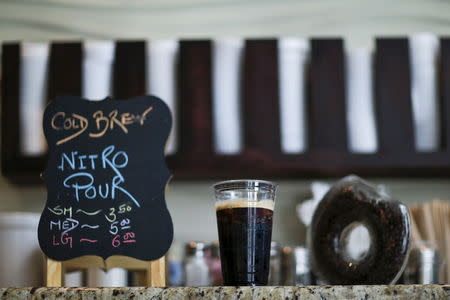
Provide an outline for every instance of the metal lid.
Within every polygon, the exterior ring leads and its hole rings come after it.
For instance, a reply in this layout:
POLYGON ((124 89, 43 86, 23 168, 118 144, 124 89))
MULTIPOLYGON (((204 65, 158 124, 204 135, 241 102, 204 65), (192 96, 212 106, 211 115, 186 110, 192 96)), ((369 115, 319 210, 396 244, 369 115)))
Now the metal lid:
POLYGON ((208 244, 207 248, 211 257, 219 257, 219 242, 215 241, 208 244))
POLYGON ((193 241, 185 244, 185 254, 188 255, 194 255, 198 253, 202 253, 204 252, 206 248, 206 244, 203 242, 197 241, 193 241))
POLYGON ((417 260, 417 263, 422 264, 427 263, 434 264, 438 262, 439 260, 439 255, 438 250, 432 247, 428 247, 423 246, 412 249, 410 253, 410 261, 415 260, 417 260))

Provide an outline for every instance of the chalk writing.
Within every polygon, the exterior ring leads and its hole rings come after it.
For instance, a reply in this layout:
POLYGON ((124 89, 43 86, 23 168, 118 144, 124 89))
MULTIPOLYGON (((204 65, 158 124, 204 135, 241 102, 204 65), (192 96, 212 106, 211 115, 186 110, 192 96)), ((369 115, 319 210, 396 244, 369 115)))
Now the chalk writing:
POLYGON ((80 241, 80 242, 84 242, 95 243, 97 242, 97 240, 93 240, 85 238, 81 238, 80 241))
POLYGON ((100 227, 99 225, 94 225, 85 224, 81 225, 81 228, 85 228, 96 229, 100 227))
POLYGON ((81 155, 76 151, 72 151, 70 155, 62 152, 60 163, 57 167, 60 171, 71 170, 85 170, 88 168, 82 162, 83 160, 75 158, 84 157, 89 157, 96 158, 100 157, 100 161, 91 160, 90 169, 95 170, 97 163, 99 168, 112 170, 115 174, 108 183, 95 184, 94 175, 89 172, 83 171, 70 174, 63 180, 63 186, 73 191, 77 202, 79 202, 80 198, 91 199, 99 197, 105 199, 109 198, 114 200, 118 194, 123 194, 133 202, 137 207, 141 207, 139 201, 121 185, 126 181, 120 170, 126 167, 128 163, 128 154, 124 151, 115 151, 115 145, 110 145, 103 150, 100 155, 93 154, 89 155, 81 155))
MULTIPOLYGON (((116 108, 108 113, 101 110, 94 112, 91 117, 94 124, 95 132, 89 132, 89 137, 94 138, 99 138, 104 136, 109 129, 111 131, 115 128, 120 128, 126 135, 129 131, 128 126, 132 124, 138 124, 142 126, 147 118, 147 115, 153 110, 153 106, 149 106, 140 114, 135 114, 128 112, 120 113, 116 108)), ((58 131, 71 131, 76 130, 75 132, 57 141, 55 145, 61 145, 83 134, 89 127, 89 118, 88 118, 76 113, 68 114, 65 112, 59 111, 52 116, 51 123, 51 128, 58 131)))
POLYGON ((118 233, 119 230, 131 229, 130 222, 131 224, 130 219, 126 218, 124 220, 123 218, 120 222, 118 221, 114 221, 111 223, 109 232, 114 235, 118 233))
MULTIPOLYGON (((140 207, 140 202, 122 185, 125 181, 122 171, 127 167, 129 159, 128 154, 124 151, 120 151, 113 145, 109 145, 103 149, 100 153, 83 153, 76 151, 72 151, 69 153, 62 152, 56 169, 65 174, 62 181, 63 187, 69 190, 76 202, 85 201, 97 201, 101 199, 108 199, 112 201, 119 197, 123 200, 128 200, 137 207, 140 207), (109 182, 98 182, 95 178, 95 170, 104 170, 112 174, 109 182)), ((47 209, 56 216, 65 216, 65 219, 60 219, 50 220, 49 226, 50 231, 57 231, 61 232, 61 236, 53 235, 53 246, 67 245, 71 248, 74 242, 72 237, 67 236, 68 233, 78 227, 85 230, 93 230, 101 228, 99 224, 92 224, 84 223, 80 225, 80 222, 72 217, 74 210, 72 206, 64 207, 57 205, 47 209)), ((131 212, 133 208, 129 203, 124 203, 105 209, 106 213, 104 214, 106 221, 110 223, 108 231, 113 235, 115 235, 122 231, 131 229, 131 221, 129 218, 117 217, 131 212)), ((119 235, 113 238, 112 243, 113 247, 118 247, 123 243, 128 243, 135 242, 134 233, 127 232, 123 236, 119 235)), ((101 213, 104 209, 92 210, 89 211, 77 208, 75 212, 78 215, 83 215, 87 217, 93 217, 101 213)), ((83 123, 76 124, 73 118, 71 121, 65 121, 65 126, 72 128, 75 126, 81 127, 83 123)), ((95 243, 99 240, 83 237, 79 239, 79 243, 95 243)), ((133 120, 138 120, 135 116, 133 120)))
POLYGON ((131 232, 129 232, 125 234, 123 238, 125 244, 126 243, 132 243, 136 242, 135 237, 135 233, 131 232))
POLYGON ((119 235, 115 235, 115 236, 112 241, 112 246, 116 248, 122 245, 122 243, 135 243, 136 241, 135 236, 136 238, 135 233, 131 232, 128 232, 123 235, 124 236, 119 235))
POLYGON ((52 212, 53 214, 58 215, 67 215, 67 213, 69 217, 72 217, 72 207, 65 208, 61 208, 60 205, 58 205, 53 208, 48 207, 48 210, 52 212))
POLYGON ((50 221, 50 230, 56 230, 61 231, 61 229, 63 233, 66 233, 76 228, 79 224, 80 223, 76 220, 71 218, 68 218, 62 222, 60 221, 62 220, 54 221, 50 221))
POLYGON ((118 101, 111 99, 95 102, 73 97, 62 97, 52 101, 46 108, 43 120, 44 131, 48 146, 48 161, 42 175, 48 190, 47 201, 40 220, 38 232, 40 246, 47 257, 60 261, 88 255, 97 255, 105 259, 114 255, 124 255, 143 260, 154 260, 163 256, 170 246, 173 235, 173 226, 164 199, 164 188, 170 177, 170 172, 165 164, 164 147, 170 132, 172 121, 169 108, 163 101, 155 97, 147 96, 118 101))
POLYGON ((65 233, 62 233, 59 237, 59 239, 57 239, 57 235, 53 235, 52 244, 55 246, 59 246, 66 245, 70 248, 72 248, 73 244, 72 243, 73 238, 67 235, 69 234, 65 233))
POLYGON ((96 211, 92 212, 88 212, 83 210, 84 209, 77 209, 76 213, 82 213, 86 215, 93 216, 97 215, 97 214, 101 213, 102 210, 100 209, 96 211))

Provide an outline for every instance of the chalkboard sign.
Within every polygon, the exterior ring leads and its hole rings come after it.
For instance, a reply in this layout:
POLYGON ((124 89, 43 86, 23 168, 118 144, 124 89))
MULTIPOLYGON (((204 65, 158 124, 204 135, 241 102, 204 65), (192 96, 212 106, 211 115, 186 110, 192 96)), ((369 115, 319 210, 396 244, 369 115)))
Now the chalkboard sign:
POLYGON ((143 260, 154 260, 164 255, 170 247, 173 237, 173 224, 164 197, 165 187, 171 175, 165 163, 164 149, 172 124, 171 114, 164 102, 154 96, 145 96, 124 100, 116 100, 108 98, 101 101, 90 101, 76 97, 61 97, 50 103, 45 110, 43 121, 44 130, 49 149, 47 166, 42 175, 47 187, 48 194, 46 204, 40 220, 38 232, 40 247, 49 258, 62 261, 86 255, 97 255, 105 259, 113 255, 123 255, 143 260))

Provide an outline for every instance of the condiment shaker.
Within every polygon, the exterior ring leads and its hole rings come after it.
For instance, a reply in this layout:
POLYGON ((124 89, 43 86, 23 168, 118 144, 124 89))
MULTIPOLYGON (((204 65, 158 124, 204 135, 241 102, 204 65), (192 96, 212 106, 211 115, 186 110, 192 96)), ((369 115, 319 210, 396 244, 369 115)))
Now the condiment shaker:
POLYGON ((282 251, 282 284, 288 286, 292 286, 311 285, 313 282, 311 270, 310 261, 309 250, 304 247, 284 247, 282 251))
POLYGON ((206 256, 206 260, 209 267, 209 271, 211 276, 212 285, 215 286, 219 286, 223 284, 223 281, 221 268, 221 264, 219 252, 219 243, 217 242, 211 242, 207 247, 206 256))
POLYGON ((186 244, 185 249, 185 258, 184 262, 185 276, 185 286, 210 286, 211 282, 211 278, 207 261, 205 255, 206 245, 202 242, 191 242, 186 244))

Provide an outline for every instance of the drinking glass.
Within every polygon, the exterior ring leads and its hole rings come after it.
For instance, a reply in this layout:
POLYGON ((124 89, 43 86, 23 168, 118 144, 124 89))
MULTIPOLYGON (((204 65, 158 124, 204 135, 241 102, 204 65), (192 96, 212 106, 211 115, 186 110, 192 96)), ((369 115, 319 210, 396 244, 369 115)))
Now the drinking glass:
POLYGON ((273 214, 277 184, 268 181, 258 180, 230 180, 217 183, 213 186, 215 197, 215 205, 219 237, 221 262, 224 285, 241 286, 256 286, 267 285, 270 265, 270 256, 273 214))

